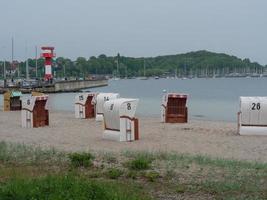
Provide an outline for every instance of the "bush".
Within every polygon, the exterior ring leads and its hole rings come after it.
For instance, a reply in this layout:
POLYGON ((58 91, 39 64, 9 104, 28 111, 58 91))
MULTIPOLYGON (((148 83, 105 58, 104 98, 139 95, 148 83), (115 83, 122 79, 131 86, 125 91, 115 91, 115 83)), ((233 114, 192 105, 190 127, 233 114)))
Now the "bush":
POLYGON ((91 153, 71 153, 73 154, 69 154, 69 158, 71 162, 71 164, 75 167, 89 167, 93 165, 92 159, 93 161, 94 157, 91 153))
POLYGON ((152 159, 149 157, 142 155, 140 155, 135 158, 135 159, 130 161, 126 163, 126 167, 127 165, 129 169, 136 170, 143 170, 150 169, 151 167, 152 159))
POLYGON ((111 168, 107 170, 106 175, 108 178, 112 179, 116 179, 120 177, 123 173, 122 170, 115 168, 111 168))

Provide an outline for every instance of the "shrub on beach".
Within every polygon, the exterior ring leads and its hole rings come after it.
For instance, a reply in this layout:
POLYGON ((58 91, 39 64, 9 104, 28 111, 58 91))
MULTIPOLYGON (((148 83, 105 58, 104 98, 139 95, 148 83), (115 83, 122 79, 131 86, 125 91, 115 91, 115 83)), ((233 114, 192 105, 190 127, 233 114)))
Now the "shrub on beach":
POLYGON ((146 170, 151 168, 151 164, 153 160, 152 158, 144 155, 138 155, 137 157, 132 160, 128 161, 126 164, 127 167, 132 170, 146 170))
POLYGON ((68 154, 70 155, 68 156, 70 160, 72 165, 75 167, 89 167, 93 165, 92 159, 93 161, 94 157, 91 153, 70 153, 72 154, 68 154))

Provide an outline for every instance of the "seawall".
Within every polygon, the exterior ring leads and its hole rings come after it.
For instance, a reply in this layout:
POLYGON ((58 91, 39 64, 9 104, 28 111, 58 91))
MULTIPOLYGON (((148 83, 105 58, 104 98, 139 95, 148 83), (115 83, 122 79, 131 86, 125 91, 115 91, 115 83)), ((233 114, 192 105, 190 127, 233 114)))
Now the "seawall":
POLYGON ((73 80, 71 81, 64 81, 55 83, 54 88, 55 92, 63 92, 78 91, 82 89, 89 88, 100 87, 109 85, 108 84, 108 80, 73 80))
POLYGON ((43 85, 38 87, 32 88, 22 88, 16 87, 4 88, 0 88, 0 93, 4 93, 6 91, 11 90, 9 89, 19 90, 24 93, 29 93, 32 91, 34 91, 46 93, 51 93, 70 92, 77 92, 83 89, 90 88, 100 87, 107 86, 108 84, 108 80, 104 79, 100 80, 76 80, 62 81, 47 85, 43 85))

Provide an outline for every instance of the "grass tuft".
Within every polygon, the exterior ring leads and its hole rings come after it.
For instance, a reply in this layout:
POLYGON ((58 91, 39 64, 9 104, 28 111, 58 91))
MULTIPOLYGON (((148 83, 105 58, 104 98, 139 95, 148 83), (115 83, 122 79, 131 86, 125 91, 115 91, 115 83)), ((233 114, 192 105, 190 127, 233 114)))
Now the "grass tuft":
POLYGON ((146 170, 151 168, 151 165, 154 159, 153 155, 148 153, 139 153, 134 155, 134 159, 130 160, 131 161, 126 162, 126 166, 131 170, 146 170))
POLYGON ((91 153, 72 153, 68 155, 69 158, 71 162, 72 166, 77 167, 91 167, 93 164, 92 159, 93 161, 94 157, 91 153))
POLYGON ((115 168, 109 168, 106 172, 106 176, 111 179, 117 179, 121 176, 123 175, 123 171, 119 169, 115 168))

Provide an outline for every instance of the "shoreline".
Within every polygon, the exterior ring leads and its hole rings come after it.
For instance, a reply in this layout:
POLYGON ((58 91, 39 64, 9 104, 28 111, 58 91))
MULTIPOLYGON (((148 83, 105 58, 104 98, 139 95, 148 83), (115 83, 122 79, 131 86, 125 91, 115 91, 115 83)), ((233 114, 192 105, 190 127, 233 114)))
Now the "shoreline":
MULTIPOLYGON (((216 122, 233 123, 237 123, 237 119, 233 120, 227 119, 229 120, 224 119, 218 120, 220 119, 210 119, 205 117, 207 116, 202 116, 200 117, 192 115, 193 116, 189 115, 188 120, 191 121, 195 121, 212 122, 216 122)), ((161 115, 160 117, 160 112, 159 114, 155 114, 147 115, 142 113, 138 113, 135 115, 139 118, 145 118, 143 119, 149 118, 157 120, 157 118, 160 122, 161 115)), ((62 109, 62 110, 49 109, 49 112, 54 113, 68 113, 71 114, 72 112, 74 116, 74 108, 73 106, 72 110, 66 110, 62 109)), ((1 99, 1 93, 0 96, 0 112, 3 112, 3 103, 2 105, 3 99, 1 99)), ((77 94, 79 93, 78 91, 77 94)))
POLYGON ((195 120, 191 120, 186 124, 167 124, 161 123, 159 118, 147 117, 139 117, 140 127, 140 140, 133 142, 116 142, 102 139, 103 126, 102 122, 97 122, 93 119, 74 119, 74 112, 64 111, 50 111, 50 127, 27 129, 21 127, 21 123, 20 112, 4 112, 0 111, 0 141, 16 143, 22 143, 28 145, 39 146, 43 148, 53 148, 64 151, 89 151, 120 152, 129 150, 132 151, 169 152, 183 154, 208 156, 214 158, 242 160, 262 162, 267 162, 267 137, 261 136, 241 136, 237 134, 237 127, 236 123, 230 122, 195 120))

